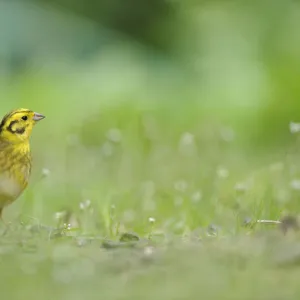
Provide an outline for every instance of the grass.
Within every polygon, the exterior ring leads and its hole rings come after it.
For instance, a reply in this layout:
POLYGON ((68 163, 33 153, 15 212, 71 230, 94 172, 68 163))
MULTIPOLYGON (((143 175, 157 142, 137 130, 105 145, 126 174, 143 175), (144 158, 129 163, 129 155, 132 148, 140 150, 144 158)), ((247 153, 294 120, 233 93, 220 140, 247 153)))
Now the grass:
POLYGON ((123 36, 98 29, 88 21, 73 19, 67 11, 59 13, 60 7, 45 7, 38 8, 38 2, 24 7, 2 5, 4 14, 0 56, 0 111, 3 115, 12 108, 27 107, 48 116, 34 130, 32 140, 34 163, 32 182, 22 197, 4 211, 4 219, 11 222, 8 231, 0 226, 0 296, 5 299, 62 299, 66 300, 97 299, 258 299, 297 299, 299 295, 299 232, 296 222, 300 209, 300 184, 299 133, 290 134, 289 123, 300 121, 298 6, 296 1, 255 2, 219 1, 173 1, 175 18, 170 23, 147 30, 151 36, 161 37, 163 45, 168 45, 169 54, 151 50, 123 36), (260 223, 256 220, 284 220, 281 225, 260 223), (53 24, 62 30, 54 33, 53 24))
MULTIPOLYGON (((276 126, 287 129, 283 136, 273 137, 274 141, 282 140, 281 146, 272 147, 272 139, 268 135, 267 143, 263 145, 252 118, 261 111, 255 110, 201 106, 197 101, 183 102, 169 101, 174 95, 170 91, 165 102, 155 101, 149 102, 143 98, 144 90, 133 89, 125 94, 125 99, 120 91, 111 94, 104 103, 98 99, 106 99, 98 90, 91 91, 85 86, 76 87, 77 77, 61 85, 62 78, 28 76, 19 79, 2 91, 4 98, 12 99, 13 105, 30 107, 48 116, 35 129, 32 140, 35 162, 32 183, 21 198, 4 212, 4 218, 12 222, 9 229, 0 239, 1 293, 9 299, 73 299, 156 299, 194 299, 199 296, 208 299, 293 299, 300 293, 298 282, 299 240, 297 231, 289 230, 285 236, 278 225, 256 224, 257 219, 277 220, 287 215, 297 215, 299 211, 299 179, 300 170, 297 134, 291 137, 284 118, 276 126), (83 101, 72 104, 75 95, 83 101)), ((11 104, 4 103, 0 111, 6 111, 11 104)))

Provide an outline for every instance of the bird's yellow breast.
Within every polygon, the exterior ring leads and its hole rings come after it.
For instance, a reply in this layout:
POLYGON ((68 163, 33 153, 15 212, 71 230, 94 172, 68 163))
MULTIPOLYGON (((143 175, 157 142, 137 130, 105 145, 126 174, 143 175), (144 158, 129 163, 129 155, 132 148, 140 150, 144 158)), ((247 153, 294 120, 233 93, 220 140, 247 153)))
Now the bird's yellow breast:
POLYGON ((17 199, 17 198, 23 191, 26 187, 28 183, 30 175, 31 169, 31 165, 29 145, 21 144, 16 147, 16 145, 12 146, 8 145, 0 147, 0 208, 2 208, 17 199))

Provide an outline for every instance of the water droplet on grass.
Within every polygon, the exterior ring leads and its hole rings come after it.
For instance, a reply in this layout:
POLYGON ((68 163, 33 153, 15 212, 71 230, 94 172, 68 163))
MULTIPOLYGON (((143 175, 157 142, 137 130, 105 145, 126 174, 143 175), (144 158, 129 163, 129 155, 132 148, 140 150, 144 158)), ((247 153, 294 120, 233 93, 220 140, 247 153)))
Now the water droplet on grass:
POLYGON ((291 188, 295 190, 300 190, 300 181, 299 179, 295 179, 291 181, 290 184, 291 188))
POLYGON ((191 202, 194 203, 198 203, 202 198, 202 193, 200 191, 196 191, 196 192, 192 194, 191 198, 191 202))
POLYGON ((107 138, 111 141, 115 143, 117 143, 121 142, 122 138, 122 134, 120 130, 116 128, 111 128, 107 133, 107 138))
POLYGON ((42 170, 42 174, 45 178, 46 177, 50 175, 50 170, 46 168, 43 168, 42 170))
POLYGON ((229 176, 229 172, 226 168, 222 167, 219 167, 217 170, 217 176, 221 178, 227 178, 229 176))
POLYGON ((79 204, 80 209, 83 210, 84 210, 90 207, 91 204, 91 200, 88 199, 83 201, 79 204))
POLYGON ((146 256, 150 256, 153 255, 154 251, 154 247, 148 246, 144 248, 144 253, 146 256))
POLYGON ((236 191, 242 193, 246 192, 247 188, 246 184, 244 183, 239 182, 241 183, 236 183, 235 187, 234 187, 236 191))
POLYGON ((247 226, 251 225, 252 221, 253 220, 249 217, 246 217, 243 221, 243 225, 246 226, 247 226))
POLYGON ((57 212, 54 214, 54 218, 57 220, 62 220, 64 217, 65 219, 65 217, 67 213, 66 211, 60 211, 62 212, 57 212))
POLYGON ((192 133, 186 132, 181 136, 180 141, 180 145, 186 146, 188 145, 192 145, 194 142, 194 135, 192 133))
POLYGON ((178 149, 181 154, 187 156, 191 156, 195 154, 197 149, 194 135, 188 132, 185 132, 181 137, 179 141, 178 149))
POLYGON ((154 219, 156 218, 150 217, 148 219, 149 223, 154 224, 156 220, 154 219))
POLYGON ((291 121, 289 125, 290 131, 293 135, 294 134, 300 132, 300 123, 292 122, 291 121))

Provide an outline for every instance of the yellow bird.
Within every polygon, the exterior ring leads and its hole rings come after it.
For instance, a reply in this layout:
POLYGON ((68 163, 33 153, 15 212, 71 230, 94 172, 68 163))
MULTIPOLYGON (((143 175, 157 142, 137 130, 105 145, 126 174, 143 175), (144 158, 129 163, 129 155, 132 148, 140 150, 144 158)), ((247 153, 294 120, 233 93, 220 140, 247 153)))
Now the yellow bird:
POLYGON ((28 183, 31 171, 31 159, 29 139, 33 128, 36 123, 37 122, 45 118, 45 116, 27 109, 18 109, 12 111, 5 115, 0 124, 0 217, 3 221, 2 214, 3 208, 17 199, 25 189, 28 183))

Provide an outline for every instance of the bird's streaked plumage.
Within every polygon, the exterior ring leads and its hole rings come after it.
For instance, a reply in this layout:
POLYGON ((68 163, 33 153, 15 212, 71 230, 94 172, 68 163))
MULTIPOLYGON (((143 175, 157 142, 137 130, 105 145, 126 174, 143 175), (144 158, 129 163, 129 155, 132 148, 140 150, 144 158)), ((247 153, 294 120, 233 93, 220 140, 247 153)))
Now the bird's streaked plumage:
POLYGON ((31 159, 29 139, 35 123, 44 118, 44 116, 27 109, 18 109, 10 112, 4 116, 0 124, 0 216, 2 219, 2 214, 3 208, 11 203, 18 198, 27 186, 31 172, 31 159))

